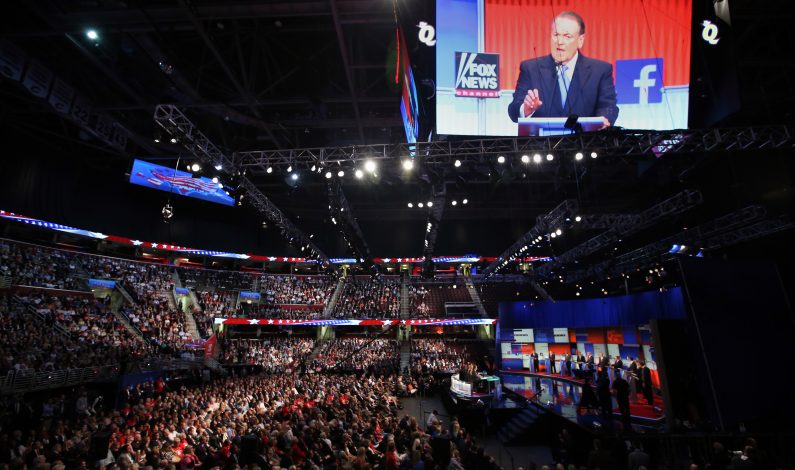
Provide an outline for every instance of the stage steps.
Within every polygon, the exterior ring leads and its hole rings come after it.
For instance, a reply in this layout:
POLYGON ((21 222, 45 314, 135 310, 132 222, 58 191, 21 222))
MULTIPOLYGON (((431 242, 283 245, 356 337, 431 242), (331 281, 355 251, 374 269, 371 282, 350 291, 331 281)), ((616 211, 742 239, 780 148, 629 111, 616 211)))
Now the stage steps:
POLYGON ((110 310, 114 317, 132 334, 142 342, 149 344, 149 342, 138 328, 131 323, 129 318, 120 311, 122 304, 126 302, 131 306, 135 305, 128 293, 117 282, 116 289, 111 295, 110 310))
POLYGON ((405 319, 409 318, 410 314, 409 310, 410 306, 409 297, 409 292, 406 273, 401 274, 401 283, 400 306, 400 318, 405 319))
POLYGON ((185 326, 188 334, 190 334, 192 339, 197 340, 201 338, 195 319, 192 314, 189 308, 184 311, 185 319, 185 326))
POLYGON ((411 351, 410 342, 406 341, 401 343, 400 356, 400 370, 403 371, 410 366, 410 357, 411 351))
POLYGON ((522 409, 519 413, 499 428, 497 432, 497 437, 501 443, 506 444, 515 442, 540 420, 541 415, 541 411, 536 404, 530 403, 527 407, 522 409))
POLYGON ((480 297, 478 293, 470 276, 465 276, 465 285, 468 291, 473 302, 474 302, 481 317, 485 318, 489 317, 484 307, 480 297))
POLYGON ((325 308, 323 312, 323 318, 331 318, 333 314, 336 304, 344 288, 344 278, 340 278, 333 294, 331 298, 325 308))

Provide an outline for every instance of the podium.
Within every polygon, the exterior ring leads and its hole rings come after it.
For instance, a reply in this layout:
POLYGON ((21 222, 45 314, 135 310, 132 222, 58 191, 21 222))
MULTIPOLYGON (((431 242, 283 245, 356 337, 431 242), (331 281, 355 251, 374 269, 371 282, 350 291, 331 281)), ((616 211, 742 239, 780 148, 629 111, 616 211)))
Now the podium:
MULTIPOLYGON (((574 130, 565 128, 568 117, 530 117, 528 118, 518 118, 518 136, 542 136, 565 135, 574 133, 574 130)), ((603 125, 603 117, 579 117, 576 122, 581 127, 583 132, 593 132, 601 129, 603 125)))

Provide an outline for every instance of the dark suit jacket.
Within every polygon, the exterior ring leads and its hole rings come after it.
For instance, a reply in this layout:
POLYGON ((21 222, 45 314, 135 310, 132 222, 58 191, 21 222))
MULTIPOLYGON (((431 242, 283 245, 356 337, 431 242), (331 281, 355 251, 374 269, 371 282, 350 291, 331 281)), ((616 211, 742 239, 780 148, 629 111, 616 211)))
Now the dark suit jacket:
POLYGON ((513 122, 517 122, 524 98, 530 89, 538 89, 542 106, 536 110, 532 117, 567 117, 572 114, 584 117, 597 116, 604 116, 614 125, 619 111, 616 105, 616 93, 612 75, 612 65, 606 62, 586 57, 580 52, 568 91, 566 103, 561 103, 555 60, 550 55, 523 61, 520 66, 520 71, 512 101, 508 108, 508 113, 513 122))

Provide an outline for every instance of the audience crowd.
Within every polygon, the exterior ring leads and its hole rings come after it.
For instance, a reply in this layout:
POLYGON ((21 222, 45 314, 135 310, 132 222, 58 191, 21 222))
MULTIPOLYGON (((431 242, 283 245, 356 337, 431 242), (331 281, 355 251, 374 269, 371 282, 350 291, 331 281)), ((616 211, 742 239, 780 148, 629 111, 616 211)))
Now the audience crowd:
POLYGON ((330 298, 336 286, 336 280, 330 276, 262 275, 260 279, 261 302, 268 305, 291 304, 305 304, 324 305, 330 298))
POLYGON ((207 290, 211 288, 218 290, 257 291, 257 277, 255 274, 239 271, 216 270, 184 267, 177 267, 176 270, 184 287, 201 290, 207 290))
POLYGON ((240 365, 254 365, 259 366, 266 371, 276 373, 282 373, 294 370, 304 363, 315 346, 315 340, 307 338, 270 338, 272 339, 260 340, 227 339, 222 342, 221 362, 229 364, 240 365))
POLYGON ((400 279, 396 277, 384 277, 376 278, 361 276, 351 276, 345 279, 344 289, 335 306, 334 316, 338 318, 398 318, 400 313, 400 279))
POLYGON ((12 284, 71 290, 88 291, 87 279, 79 277, 80 256, 69 252, 0 240, 0 276, 9 276, 12 284))
POLYGON ((320 347, 315 358, 310 365, 310 371, 318 371, 331 369, 346 372, 388 374, 399 372, 400 364, 400 348, 397 341, 385 339, 376 339, 365 337, 359 338, 346 337, 348 338, 338 338, 324 342, 320 347))

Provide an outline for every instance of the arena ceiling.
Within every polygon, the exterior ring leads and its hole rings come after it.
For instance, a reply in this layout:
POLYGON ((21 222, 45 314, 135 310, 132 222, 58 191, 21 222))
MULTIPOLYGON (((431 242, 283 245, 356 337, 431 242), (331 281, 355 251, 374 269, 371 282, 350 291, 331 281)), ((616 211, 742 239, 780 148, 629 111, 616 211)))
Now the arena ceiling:
MULTIPOLYGON (((78 171, 117 177, 121 182, 133 156, 147 157, 171 166, 185 149, 164 141, 154 142, 157 130, 152 118, 156 104, 175 103, 223 152, 401 142, 405 138, 399 110, 399 87, 395 84, 396 12, 401 11, 404 26, 426 13, 426 1, 394 2, 385 0, 195 1, 88 1, 50 0, 5 2, 2 7, 2 39, 35 60, 76 90, 96 111, 112 118, 130 133, 124 148, 101 142, 16 83, 0 80, 2 134, 13 158, 2 164, 14 176, 25 159, 74 162, 78 171), (97 32, 96 40, 86 36, 89 29, 97 32)), ((429 200, 441 184, 446 190, 446 203, 434 253, 440 255, 472 253, 495 256, 533 227, 535 220, 566 199, 577 199, 583 214, 636 213, 684 189, 698 189, 709 195, 702 207, 666 220, 659 230, 669 233, 755 202, 766 200, 772 213, 786 212, 792 180, 782 177, 779 162, 754 171, 752 184, 741 169, 752 156, 712 157, 703 155, 623 157, 606 154, 576 166, 568 154, 535 168, 526 168, 513 157, 505 166, 492 163, 405 176, 398 171, 384 171, 379 178, 365 183, 349 178, 342 188, 373 256, 421 256, 428 213, 406 205, 429 200), (784 189, 768 190, 770 180, 784 189)), ((281 174, 251 176, 254 182, 302 231, 316 236, 317 245, 330 256, 345 256, 350 253, 329 215, 327 181, 320 175, 308 176, 295 185, 281 174)), ((741 83, 749 76, 773 91, 787 85, 789 73, 761 74, 760 63, 749 59, 766 53, 745 42, 741 51, 741 83)), ((251 208, 207 208, 205 203, 180 200, 177 210, 192 214, 207 213, 224 220, 222 209, 238 211, 227 221, 241 222, 239 230, 251 230, 262 222, 251 208)), ((737 22, 750 32, 745 39, 784 32, 759 29, 763 19, 750 3, 739 3, 737 22)), ((141 217, 157 219, 165 197, 148 190, 127 191, 141 200, 141 217)), ((593 236, 594 232, 572 232, 572 236, 538 255, 561 253, 593 236)), ((264 238, 269 253, 295 252, 274 232, 264 238)), ((634 242, 640 246, 661 236, 657 231, 645 231, 634 242)), ((771 113, 760 105, 750 115, 772 122, 771 113)), ((414 69, 421 78, 428 65, 418 59, 414 69)), ((98 228, 112 232, 113 223, 103 220, 98 228)), ((186 227, 185 238, 198 236, 186 227)), ((425 111, 432 117, 430 100, 425 111)))

